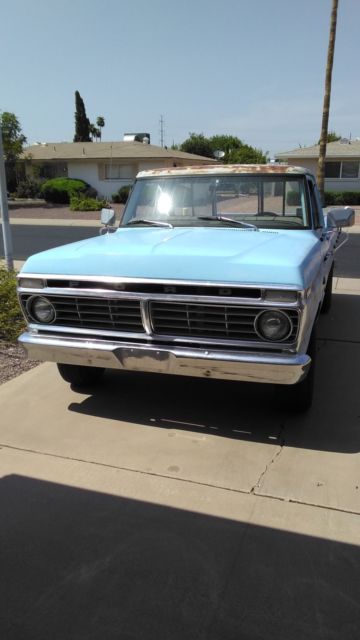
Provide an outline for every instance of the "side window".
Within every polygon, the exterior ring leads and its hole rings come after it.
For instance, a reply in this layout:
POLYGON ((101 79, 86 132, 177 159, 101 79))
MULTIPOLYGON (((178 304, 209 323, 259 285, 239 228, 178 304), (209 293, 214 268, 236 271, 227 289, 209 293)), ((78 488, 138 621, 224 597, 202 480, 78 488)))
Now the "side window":
POLYGON ((311 208, 314 227, 317 228, 323 227, 324 223, 322 209, 320 201, 320 197, 318 193, 317 189, 312 180, 308 179, 308 183, 310 199, 310 204, 311 208))

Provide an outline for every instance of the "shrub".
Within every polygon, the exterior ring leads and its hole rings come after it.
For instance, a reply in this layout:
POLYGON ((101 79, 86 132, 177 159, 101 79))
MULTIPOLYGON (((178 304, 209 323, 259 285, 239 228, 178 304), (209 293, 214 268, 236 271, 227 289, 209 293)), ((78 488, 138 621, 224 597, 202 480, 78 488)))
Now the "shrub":
POLYGON ((9 272, 4 267, 0 266, 0 298, 1 302, 0 309, 0 340, 9 341, 15 341, 19 334, 24 329, 25 324, 19 305, 16 292, 16 275, 14 271, 9 272))
POLYGON ((360 205, 360 191, 338 191, 340 192, 332 191, 326 191, 325 194, 325 206, 330 206, 335 205, 339 206, 344 205, 360 205))
POLYGON ((106 205, 106 201, 102 200, 98 200, 94 198, 86 197, 81 195, 79 196, 72 196, 70 202, 70 209, 73 211, 98 211, 102 209, 106 205))
POLYGON ((125 204, 127 202, 132 185, 125 185, 121 187, 120 187, 118 191, 112 195, 112 200, 114 203, 118 203, 125 204))
POLYGON ((85 195, 87 190, 91 188, 84 180, 65 178, 55 178, 46 181, 41 188, 42 195, 47 202, 56 203, 68 204, 73 195, 85 195))
POLYGON ((31 178, 26 178, 19 182, 15 193, 15 197, 20 198, 39 198, 41 195, 41 184, 35 180, 31 178))

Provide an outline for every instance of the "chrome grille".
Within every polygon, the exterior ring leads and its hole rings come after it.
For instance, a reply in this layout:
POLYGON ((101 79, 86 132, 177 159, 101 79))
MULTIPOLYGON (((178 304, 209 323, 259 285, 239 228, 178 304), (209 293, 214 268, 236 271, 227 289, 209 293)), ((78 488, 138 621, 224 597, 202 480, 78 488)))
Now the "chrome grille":
MULTIPOLYGON (((152 326, 154 333, 164 335, 213 338, 252 341, 261 340, 254 330, 254 323, 256 316, 265 308, 228 305, 216 305, 151 302, 150 309, 152 326)), ((295 340, 298 329, 298 314, 296 310, 284 310, 291 318, 293 325, 292 333, 285 342, 290 343, 295 340)))
MULTIPOLYGON (((56 319, 52 324, 56 326, 68 326, 81 328, 115 330, 127 332, 144 332, 140 308, 140 302, 137 300, 111 299, 95 297, 83 297, 46 295, 46 298, 54 305, 56 312, 56 319)), ((29 315, 26 309, 26 304, 31 296, 22 294, 21 299, 26 315, 29 315)))

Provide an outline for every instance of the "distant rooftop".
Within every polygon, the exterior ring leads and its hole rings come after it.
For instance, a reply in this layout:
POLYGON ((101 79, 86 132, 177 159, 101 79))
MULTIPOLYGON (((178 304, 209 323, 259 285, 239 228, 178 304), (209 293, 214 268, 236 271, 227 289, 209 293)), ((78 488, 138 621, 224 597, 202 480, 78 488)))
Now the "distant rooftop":
MULTIPOLYGON (((327 143, 326 152, 326 158, 332 157, 336 158, 343 157, 360 157, 360 140, 358 139, 353 140, 343 139, 339 141, 327 143)), ((307 147, 303 147, 288 151, 275 154, 276 158, 281 159, 294 158, 298 159, 307 158, 318 158, 319 154, 319 144, 307 147)))
POLYGON ((217 161, 201 156, 134 141, 117 141, 115 142, 52 142, 34 144, 24 149, 22 156, 24 159, 29 157, 34 160, 48 161, 55 160, 59 161, 93 159, 97 160, 113 158, 114 159, 154 159, 163 160, 168 159, 177 160, 187 160, 192 161, 197 160, 202 162, 211 163, 217 161))

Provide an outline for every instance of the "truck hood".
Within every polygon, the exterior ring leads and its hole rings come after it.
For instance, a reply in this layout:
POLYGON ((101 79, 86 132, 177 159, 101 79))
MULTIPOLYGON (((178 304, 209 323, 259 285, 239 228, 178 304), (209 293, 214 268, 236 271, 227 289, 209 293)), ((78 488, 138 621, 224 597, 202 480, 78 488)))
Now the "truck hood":
POLYGON ((261 285, 287 285, 301 289, 308 287, 319 267, 318 246, 319 240, 314 232, 303 230, 258 230, 228 227, 218 228, 174 228, 139 227, 135 228, 119 228, 116 232, 70 244, 33 255, 24 265, 21 273, 79 276, 109 276, 169 280, 209 281, 261 285))

